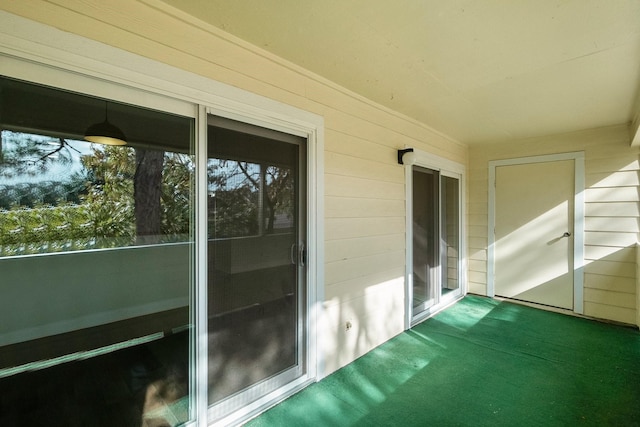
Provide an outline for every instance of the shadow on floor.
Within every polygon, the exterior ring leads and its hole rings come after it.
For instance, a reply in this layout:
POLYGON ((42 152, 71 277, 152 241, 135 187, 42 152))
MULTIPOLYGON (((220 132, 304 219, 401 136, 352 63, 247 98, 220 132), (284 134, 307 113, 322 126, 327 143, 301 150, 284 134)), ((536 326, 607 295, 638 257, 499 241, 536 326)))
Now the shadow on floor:
POLYGON ((640 425, 640 332, 636 329, 603 323, 475 296, 469 296, 453 306, 384 344, 347 366, 290 398, 247 424, 251 427, 294 425, 299 426, 565 426, 571 425, 624 426, 640 425))

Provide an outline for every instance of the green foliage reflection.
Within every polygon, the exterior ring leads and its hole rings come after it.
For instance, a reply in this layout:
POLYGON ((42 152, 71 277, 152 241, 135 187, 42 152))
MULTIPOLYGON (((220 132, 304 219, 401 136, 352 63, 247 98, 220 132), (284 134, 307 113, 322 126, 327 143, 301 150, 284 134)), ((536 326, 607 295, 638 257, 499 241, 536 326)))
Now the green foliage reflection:
MULTIPOLYGON (((136 163, 136 149, 129 147, 107 147, 80 141, 74 141, 3 131, 0 153, 0 256, 5 256, 127 246, 142 243, 136 232, 140 225, 149 220, 148 216, 135 218, 136 204, 149 202, 136 195, 134 177, 144 166, 136 163)), ((157 176, 160 182, 138 182, 139 187, 160 187, 158 208, 150 214, 159 216, 157 229, 146 228, 151 236, 145 236, 144 243, 187 242, 190 230, 193 165, 191 155, 169 152, 162 152, 161 171, 157 176)))

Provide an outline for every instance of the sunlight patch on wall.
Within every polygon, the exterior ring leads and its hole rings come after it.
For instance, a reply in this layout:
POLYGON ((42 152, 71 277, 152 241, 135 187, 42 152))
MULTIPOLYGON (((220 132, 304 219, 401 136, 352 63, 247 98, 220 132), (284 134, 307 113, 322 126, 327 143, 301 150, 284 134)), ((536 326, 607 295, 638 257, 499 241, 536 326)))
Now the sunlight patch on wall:
MULTIPOLYGON (((543 252, 531 254, 530 242, 537 239, 541 236, 547 236, 566 222, 566 218, 561 218, 566 211, 568 202, 564 202, 518 228, 496 241, 496 259, 507 259, 533 257, 530 262, 524 265, 520 263, 513 265, 503 264, 501 269, 496 271, 496 275, 504 283, 508 283, 514 297, 569 273, 566 259, 549 257, 543 252)), ((551 249, 553 245, 561 244, 564 238, 561 232, 544 243, 551 249)))
POLYGON ((327 372, 330 372, 346 364, 402 331, 403 327, 404 297, 404 277, 402 276, 367 286, 360 294, 350 294, 346 291, 343 296, 330 299, 324 302, 324 324, 328 325, 322 331, 322 344, 327 355, 327 372))

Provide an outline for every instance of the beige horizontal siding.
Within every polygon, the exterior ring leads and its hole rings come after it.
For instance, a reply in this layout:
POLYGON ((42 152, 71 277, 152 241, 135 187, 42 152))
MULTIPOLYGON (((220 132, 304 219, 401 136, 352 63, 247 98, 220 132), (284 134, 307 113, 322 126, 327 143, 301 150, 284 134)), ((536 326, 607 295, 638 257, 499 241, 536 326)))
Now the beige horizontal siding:
POLYGON ((637 272, 635 253, 639 230, 638 219, 639 198, 638 191, 639 180, 638 175, 638 149, 629 145, 626 141, 617 142, 611 141, 590 148, 587 152, 585 179, 587 189, 585 193, 585 285, 584 290, 585 314, 628 323, 635 323, 636 312, 637 272))
POLYGON ((396 314, 403 312, 404 300, 404 283, 403 270, 398 269, 378 273, 351 281, 342 283, 340 287, 327 287, 327 300, 324 305, 328 321, 321 340, 327 344, 326 352, 333 357, 326 357, 327 369, 331 371, 346 364, 370 350, 381 337, 391 338, 395 335, 397 330, 403 328, 403 319, 396 314), (361 289, 361 291, 351 294, 345 294, 343 289, 361 289), (352 327, 347 330, 346 325, 347 321, 352 327))
POLYGON ((638 238, 633 233, 621 232, 588 231, 585 234, 585 245, 600 246, 624 248, 634 246, 638 238))
POLYGON ((615 212, 620 217, 631 217, 638 218, 640 215, 640 204, 632 201, 630 202, 612 202, 608 203, 590 202, 585 206, 585 215, 588 217, 597 217, 599 216, 610 217, 611 212, 615 212))
POLYGON ((587 185, 591 188, 598 188, 605 187, 603 188, 620 187, 636 187, 640 184, 638 178, 638 173, 634 170, 629 170, 627 171, 623 171, 610 173, 604 172, 588 174, 586 178, 587 185))
POLYGON ((327 217, 336 218, 342 217, 347 218, 351 218, 379 216, 386 217, 403 217, 405 212, 405 200, 356 198, 346 197, 327 196, 325 199, 325 213, 327 217))
POLYGON ((622 277, 630 278, 634 279, 636 274, 635 271, 635 263, 625 262, 620 262, 599 260, 595 260, 587 263, 585 267, 585 274, 594 274, 619 278, 622 277))
POLYGON ((468 240, 469 246, 472 248, 482 248, 486 247, 487 241, 487 239, 482 237, 472 237, 470 236, 468 240))
POLYGON ((404 182, 399 183, 395 182, 381 181, 374 179, 370 179, 358 178, 350 176, 342 176, 330 174, 325 174, 325 195, 330 196, 346 197, 365 198, 374 198, 387 199, 404 200, 404 182))
MULTIPOLYGON (((607 290, 589 288, 585 288, 584 297, 586 302, 588 302, 605 305, 622 308, 635 309, 635 299, 629 298, 629 294, 625 292, 618 292, 607 290)), ((629 323, 628 319, 626 323, 629 323)))
POLYGON ((467 212, 467 229, 468 235, 467 239, 468 245, 468 286, 469 292, 481 295, 487 295, 487 268, 488 218, 488 189, 487 185, 488 177, 488 164, 473 158, 469 165, 468 184, 469 201, 467 212))
MULTIPOLYGON (((404 249, 399 251, 382 253, 368 256, 349 258, 342 260, 327 263, 325 271, 325 278, 327 287, 334 286, 338 283, 367 276, 372 272, 377 271, 385 271, 404 266, 405 260, 404 249)), ((348 288, 351 293, 354 289, 348 288)))
POLYGON ((589 261, 592 260, 603 260, 631 263, 636 264, 636 251, 635 247, 629 247, 621 248, 601 246, 595 246, 585 245, 584 256, 585 260, 589 261))
POLYGON ((487 259, 487 252, 486 248, 482 248, 478 249, 474 249, 473 251, 473 255, 475 256, 471 257, 475 260, 478 260, 486 263, 487 259))
POLYGON ((340 154, 338 153, 326 152, 325 157, 325 172, 330 174, 361 178, 374 180, 400 183, 404 183, 404 169, 399 165, 389 162, 383 163, 340 154))
POLYGON ((609 216, 599 216, 593 217, 587 215, 585 219, 585 231, 621 232, 624 233, 636 233, 639 231, 638 226, 638 218, 636 217, 612 216, 613 212, 609 212, 609 216))
POLYGON ((397 154, 397 149, 386 144, 381 144, 370 141, 358 136, 347 134, 330 129, 325 130, 326 143, 325 144, 325 150, 332 152, 362 159, 376 161, 381 163, 388 164, 390 159, 396 159, 397 154))
POLYGON ((469 235, 473 235, 477 238, 482 238, 483 240, 481 241, 487 241, 488 231, 487 227, 482 225, 474 225, 468 227, 468 231, 469 235))
POLYGON ((405 236, 402 232, 401 234, 392 235, 370 236, 362 238, 331 240, 326 241, 325 246, 326 255, 324 260, 328 263, 366 256, 372 255, 390 253, 405 249, 405 236))
MULTIPOLYGON (((371 288, 384 284, 401 280, 404 282, 404 266, 387 269, 377 269, 366 275, 356 277, 327 285, 325 291, 326 305, 331 305, 338 301, 348 300, 360 297, 371 291, 371 288)), ((401 295, 404 296, 404 291, 401 295)))
POLYGON ((637 187, 609 187, 605 188, 587 188, 585 192, 587 203, 598 202, 627 202, 631 201, 636 202, 640 200, 637 187))
POLYGON ((585 159, 585 166, 589 174, 604 173, 610 173, 613 171, 637 171, 640 166, 638 159, 634 159, 632 153, 631 155, 608 157, 606 153, 601 157, 589 158, 585 159))
POLYGON ((468 208, 467 210, 468 214, 473 215, 487 215, 488 213, 488 206, 486 200, 481 202, 479 200, 478 202, 476 198, 473 198, 468 204, 468 208))
POLYGON ((339 240, 357 238, 363 238, 373 236, 395 235, 400 233, 404 233, 405 227, 405 218, 400 218, 376 217, 372 218, 327 218, 325 222, 325 240, 339 240))
POLYGON ((584 283, 585 281, 585 288, 596 289, 607 291, 620 292, 620 293, 633 294, 635 290, 636 283, 634 278, 593 274, 585 274, 584 283))
MULTIPOLYGON (((486 229, 488 226, 488 214, 469 214, 467 217, 469 226, 477 227, 475 229, 479 229, 483 227, 486 229)), ((485 237, 484 239, 480 240, 482 243, 482 247, 486 247, 487 241, 485 237)), ((475 237, 470 235, 469 240, 475 237)), ((470 242, 470 246, 475 247, 479 246, 474 246, 470 242)), ((479 240, 474 240, 474 242, 479 242, 479 240)), ((485 235, 486 237, 486 232, 485 235)))
POLYGON ((585 314, 597 318, 611 320, 628 324, 631 324, 630 319, 635 319, 635 308, 627 308, 614 305, 609 305, 598 302, 584 301, 584 308, 585 314))
POLYGON ((469 270, 472 271, 480 273, 486 273, 487 267, 487 266, 486 262, 474 259, 469 261, 468 266, 469 270))

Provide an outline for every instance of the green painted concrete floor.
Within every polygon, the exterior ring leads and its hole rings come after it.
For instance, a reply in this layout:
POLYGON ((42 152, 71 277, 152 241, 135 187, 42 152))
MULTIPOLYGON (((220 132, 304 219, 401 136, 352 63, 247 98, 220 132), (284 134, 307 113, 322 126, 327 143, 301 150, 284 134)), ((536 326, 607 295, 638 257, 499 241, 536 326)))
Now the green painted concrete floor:
POLYGON ((246 424, 251 427, 284 426, 640 426, 640 332, 634 328, 603 323, 476 296, 468 296, 458 303, 379 347, 319 382, 312 385, 246 424))

